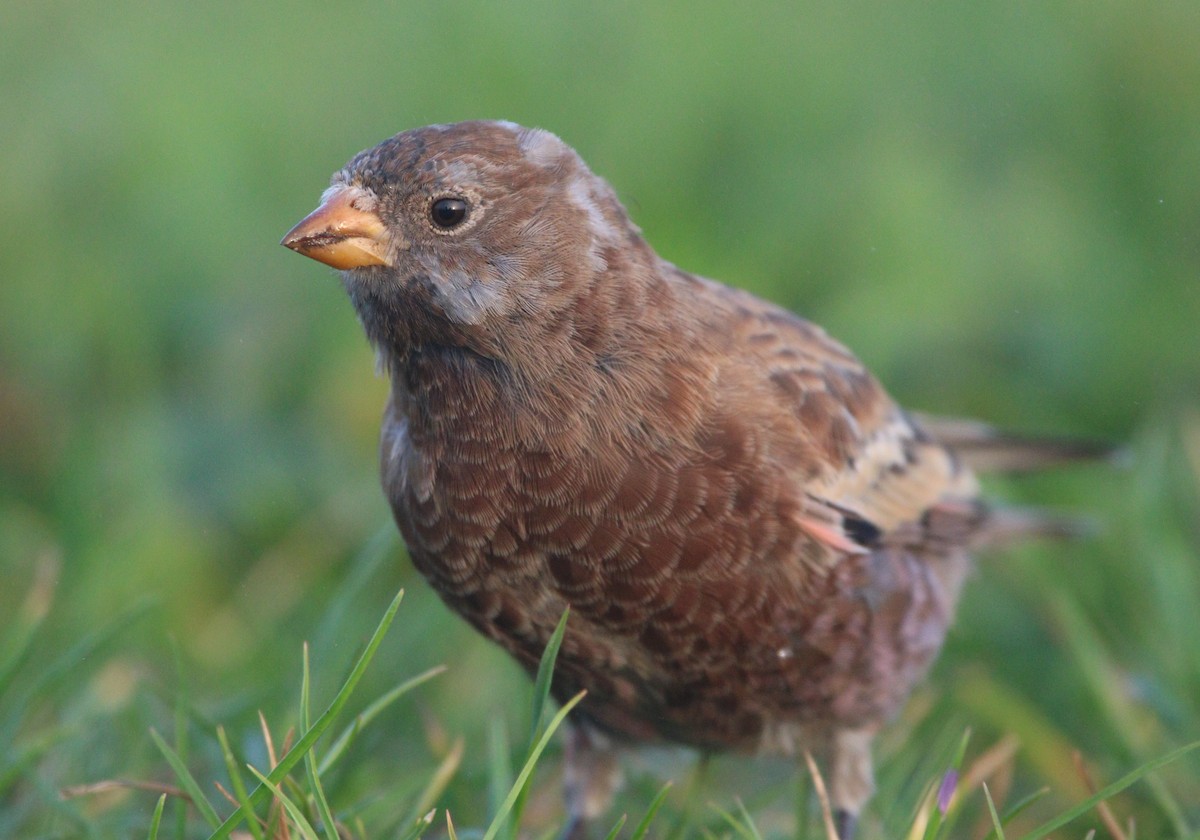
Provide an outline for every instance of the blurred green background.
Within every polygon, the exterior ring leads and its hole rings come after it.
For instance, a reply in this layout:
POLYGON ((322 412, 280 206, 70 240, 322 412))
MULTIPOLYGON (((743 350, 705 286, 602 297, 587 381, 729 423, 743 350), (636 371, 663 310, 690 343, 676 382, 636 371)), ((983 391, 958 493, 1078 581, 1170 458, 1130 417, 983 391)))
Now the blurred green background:
MULTIPOLYGON (((7 2, 0 10, 0 516, 0 630, 12 650, 45 613, 23 663, 0 674, 0 832, 7 836, 142 835, 154 796, 132 792, 59 801, 57 787, 110 778, 171 779, 146 731, 170 731, 180 690, 203 722, 221 723, 253 753, 259 707, 281 729, 294 721, 301 640, 313 641, 318 695, 334 685, 397 588, 409 588, 396 626, 368 678, 376 692, 438 661, 453 666, 373 733, 343 781, 345 799, 428 775, 451 736, 465 737, 467 758, 445 801, 467 822, 483 820, 487 742, 498 719, 519 730, 529 690, 522 675, 445 610, 404 560, 376 480, 376 437, 386 386, 332 271, 278 247, 279 237, 314 205, 330 174, 355 152, 407 127, 471 118, 502 118, 554 130, 614 185, 659 253, 684 267, 758 292, 821 323, 856 350, 905 405, 982 418, 1009 428, 1130 441, 1136 460, 1129 471, 1095 468, 991 486, 1002 497, 1090 510, 1107 525, 1092 543, 1032 548, 985 560, 968 593, 959 627, 930 683, 881 745, 881 796, 865 829, 872 838, 905 821, 943 746, 972 725, 978 752, 1010 732, 1020 737, 1011 796, 1049 785, 1042 815, 1082 798, 1080 781, 1062 763, 1076 746, 1104 781, 1200 734, 1200 338, 1200 4, 1192 2, 765 3, 705 5, 572 2, 343 4, 7 2), (147 609, 93 648, 70 648, 144 603, 147 609)), ((1199 836, 1200 762, 1191 759, 1117 801, 1146 836, 1199 836)), ((747 765, 730 760, 711 797, 723 802, 757 785, 747 765)), ((637 764, 627 807, 641 807, 658 777, 637 764)), ((218 777, 220 764, 200 749, 197 776, 218 777)))

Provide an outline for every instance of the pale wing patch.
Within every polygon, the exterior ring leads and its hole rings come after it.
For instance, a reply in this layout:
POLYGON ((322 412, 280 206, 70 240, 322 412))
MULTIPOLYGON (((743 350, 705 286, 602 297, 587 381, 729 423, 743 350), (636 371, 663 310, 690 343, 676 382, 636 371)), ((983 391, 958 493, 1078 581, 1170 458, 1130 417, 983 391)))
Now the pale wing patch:
POLYGON ((974 476, 955 462, 950 454, 938 444, 921 440, 907 419, 898 412, 863 441, 850 462, 809 488, 810 494, 861 516, 885 532, 918 520, 928 509, 946 500, 972 499, 979 491, 974 476))

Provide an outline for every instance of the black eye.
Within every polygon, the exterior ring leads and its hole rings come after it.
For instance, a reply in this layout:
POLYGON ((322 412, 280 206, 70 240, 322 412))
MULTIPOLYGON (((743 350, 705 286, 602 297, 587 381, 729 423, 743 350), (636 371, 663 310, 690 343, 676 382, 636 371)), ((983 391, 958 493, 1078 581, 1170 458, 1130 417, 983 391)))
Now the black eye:
POLYGON ((448 230, 458 226, 467 218, 468 206, 465 200, 454 198, 441 198, 434 202, 431 208, 431 219, 437 227, 448 230))

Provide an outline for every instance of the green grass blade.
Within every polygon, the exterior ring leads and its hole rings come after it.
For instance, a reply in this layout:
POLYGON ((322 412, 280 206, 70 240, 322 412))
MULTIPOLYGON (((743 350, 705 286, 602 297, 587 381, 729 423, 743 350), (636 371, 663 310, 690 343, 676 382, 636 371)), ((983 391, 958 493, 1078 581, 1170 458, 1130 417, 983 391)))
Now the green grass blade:
MULTIPOLYGON (((553 718, 532 750, 507 797, 483 836, 483 840, 492 840, 500 830, 513 807, 524 790, 536 764, 552 735, 569 713, 585 696, 586 692, 580 692, 561 708, 553 718)), ((565 620, 560 622, 559 629, 556 633, 561 639, 561 631, 565 624, 565 620)))
POLYGON ((744 824, 749 830, 754 840, 762 840, 762 837, 752 817, 748 811, 743 801, 738 798, 737 802, 739 814, 744 824))
POLYGON ((151 822, 148 833, 148 840, 157 840, 163 811, 167 796, 164 792, 158 799, 153 813, 151 822))
MULTIPOLYGON (((1050 789, 1044 787, 1024 797, 1017 802, 1005 813, 1001 819, 1001 826, 1007 825, 1021 813, 1037 801, 1049 794, 1050 789)), ((983 840, 998 840, 996 832, 994 828, 983 840)))
POLYGON ((948 819, 949 809, 944 814, 938 803, 943 788, 946 783, 948 773, 954 773, 954 784, 957 784, 958 775, 961 771, 971 733, 969 729, 964 732, 960 740, 949 769, 932 788, 930 795, 933 799, 933 806, 930 810, 929 817, 922 840, 933 840, 939 836, 944 825, 949 831, 949 823, 948 819))
MULTIPOLYGON (((248 803, 247 791, 240 770, 240 766, 229 743, 227 735, 223 727, 218 726, 216 731, 222 755, 230 780, 234 796, 240 806, 247 807, 248 803)), ((252 818, 246 821, 247 828, 255 840, 265 840, 261 827, 256 819, 252 818)))
POLYGON ((220 825, 221 821, 212 805, 205 796, 200 786, 190 772, 177 752, 164 741, 157 731, 152 728, 150 732, 150 736, 171 767, 181 785, 188 794, 197 809, 205 820, 213 827, 220 825))
POLYGON ((1157 769, 1175 761, 1184 755, 1200 747, 1200 740, 1181 747, 1143 765, 1052 820, 1023 836, 1020 840, 1037 840, 1062 827, 1093 808, 1099 802, 1110 798, 1157 769))
MULTIPOLYGON (((284 778, 328 728, 346 704, 382 641, 398 609, 404 594, 402 589, 393 600, 378 626, 345 682, 327 709, 279 762, 267 777, 271 782, 276 783, 284 778)), ((251 818, 250 811, 270 796, 271 789, 265 784, 260 782, 259 786, 250 794, 248 804, 240 807, 224 821, 208 840, 224 840, 243 819, 251 818)))
POLYGON ((410 820, 415 820, 422 814, 433 808, 438 797, 442 795, 460 766, 465 750, 465 743, 460 736, 456 741, 446 756, 442 761, 416 800, 410 820))
POLYGON ((624 826, 627 820, 627 816, 623 813, 606 836, 604 840, 616 840, 621 830, 624 826))
MULTIPOLYGON (((1138 712, 1135 701, 1128 695, 1123 678, 1105 650, 1096 629, 1085 617, 1078 605, 1063 599, 1051 603, 1057 620, 1072 651, 1072 661, 1076 663, 1088 688, 1111 724, 1109 730, 1120 738, 1129 757, 1139 757, 1146 755, 1150 728, 1138 712)), ((1171 823, 1175 833, 1183 838, 1189 835, 1183 810, 1167 787, 1152 776, 1146 780, 1150 791, 1171 823)))
POLYGON ((488 783, 488 814, 493 817, 498 812, 512 784, 512 769, 510 761, 510 746, 507 727, 503 719, 498 717, 491 721, 488 731, 489 764, 488 783))
POLYGON ((651 823, 659 810, 664 803, 667 795, 671 788, 673 783, 668 781, 659 791, 649 805, 647 812, 634 831, 631 840, 644 840, 648 832, 651 823))
POLYGON ((252 766, 248 765, 250 770, 259 780, 261 785, 276 797, 291 818, 295 827, 306 840, 320 840, 315 830, 305 817, 300 808, 288 797, 284 793, 280 787, 274 783, 265 775, 252 766))
POLYGON ((356 716, 353 722, 342 731, 318 766, 318 772, 322 775, 326 774, 343 755, 359 732, 402 696, 446 670, 446 666, 440 665, 432 668, 399 684, 384 694, 356 716))
POLYGON ((794 774, 795 793, 793 800, 795 812, 796 836, 795 840, 808 840, 810 833, 810 805, 813 797, 809 775, 805 773, 798 772, 794 774))
POLYGON ((999 840, 1006 840, 1002 827, 1002 823, 996 810, 994 802, 986 782, 982 782, 982 788, 993 825, 993 831, 999 840))
POLYGON ((570 611, 569 606, 564 612, 547 644, 540 661, 534 687, 531 726, 526 752, 530 750, 538 739, 544 710, 549 696, 554 665, 564 637, 570 611))
POLYGON ((302 643, 302 676, 300 706, 301 721, 305 732, 309 729, 311 724, 310 717, 311 668, 309 646, 307 641, 302 643))
POLYGON ((737 835, 745 840, 763 840, 745 807, 739 799, 738 803, 738 816, 736 817, 729 812, 714 805, 710 806, 728 825, 737 835))
POLYGON ((929 814, 925 830, 922 836, 922 840, 934 840, 938 835, 942 826, 943 816, 940 810, 937 806, 936 800, 940 789, 940 784, 936 783, 931 786, 928 796, 934 805, 929 810, 929 814))
POLYGON ((436 817, 437 809, 433 809, 415 821, 406 833, 400 835, 399 840, 418 840, 429 828, 436 817))
MULTIPOLYGON (((304 760, 305 770, 312 797, 315 803, 317 812, 320 817, 326 840, 339 840, 335 821, 320 781, 316 759, 316 749, 315 744, 305 753, 304 760)), ((311 672, 309 647, 306 642, 303 646, 303 657, 301 696, 301 720, 306 733, 311 727, 311 672)))
POLYGON ((687 836, 698 808, 697 801, 706 784, 711 764, 711 754, 702 752, 688 778, 684 793, 683 807, 679 812, 665 835, 670 840, 681 840, 687 836))
MULTIPOLYGON (((569 605, 564 611, 542 654, 535 682, 532 703, 530 733, 526 749, 527 758, 540 733, 545 707, 549 699, 555 663, 564 637, 570 611, 569 605)), ((518 840, 518 829, 529 793, 528 786, 519 791, 516 800, 511 807, 510 840, 518 840)))
MULTIPOLYGON (((175 674, 175 691, 172 705, 175 740, 175 751, 180 764, 186 766, 190 758, 188 716, 190 705, 188 693, 188 684, 183 663, 183 659, 177 639, 171 637, 171 651, 175 674)), ((183 803, 177 803, 174 809, 175 823, 175 840, 184 840, 187 834, 187 811, 183 803)))

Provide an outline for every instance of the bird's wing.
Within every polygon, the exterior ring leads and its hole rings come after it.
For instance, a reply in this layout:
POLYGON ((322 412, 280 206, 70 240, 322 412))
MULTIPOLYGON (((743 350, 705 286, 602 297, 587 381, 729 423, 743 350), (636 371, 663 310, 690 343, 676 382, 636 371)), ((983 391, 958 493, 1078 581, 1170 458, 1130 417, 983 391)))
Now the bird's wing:
POLYGON ((799 523, 812 537, 841 553, 867 550, 890 537, 913 539, 935 519, 961 520, 964 528, 979 517, 976 479, 960 459, 893 401, 858 359, 816 325, 746 295, 737 296, 736 341, 751 352, 742 354, 757 371, 755 378, 781 414, 791 419, 789 433, 801 442, 794 455, 794 474, 803 496, 799 523))

